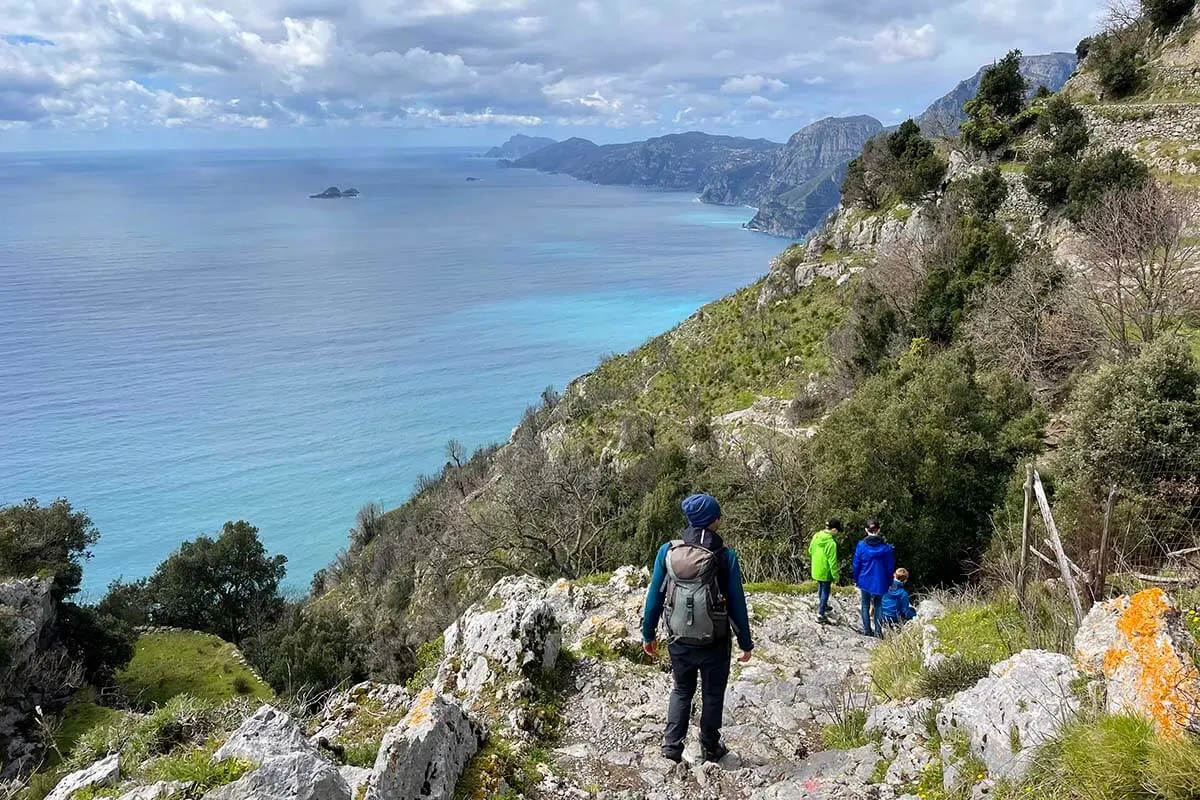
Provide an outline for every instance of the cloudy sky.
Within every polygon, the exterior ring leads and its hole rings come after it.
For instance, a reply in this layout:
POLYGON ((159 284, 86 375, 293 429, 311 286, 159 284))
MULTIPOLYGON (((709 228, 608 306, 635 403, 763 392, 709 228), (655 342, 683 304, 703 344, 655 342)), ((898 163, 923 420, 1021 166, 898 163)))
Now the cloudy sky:
POLYGON ((1030 53, 1073 49, 1077 40, 1093 30, 1104 0, 554 0, 0 0, 0 150, 33 146, 338 143, 476 144, 502 139, 515 130, 619 142, 673 130, 696 129, 781 139, 808 122, 829 115, 872 113, 887 122, 915 113, 979 67, 1017 46, 1030 53))

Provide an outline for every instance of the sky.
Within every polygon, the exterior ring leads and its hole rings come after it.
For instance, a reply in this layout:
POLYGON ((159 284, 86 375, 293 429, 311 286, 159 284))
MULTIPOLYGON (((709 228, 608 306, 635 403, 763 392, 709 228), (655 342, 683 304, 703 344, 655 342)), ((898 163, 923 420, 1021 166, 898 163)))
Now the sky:
POLYGON ((515 0, 0 0, 0 150, 203 147, 484 145, 518 132, 562 138, 577 135, 603 142, 635 140, 673 131, 700 130, 779 140, 822 117, 869 113, 888 124, 916 114, 959 81, 1016 46, 1028 54, 1073 50, 1077 41, 1094 30, 1105 0, 515 0))

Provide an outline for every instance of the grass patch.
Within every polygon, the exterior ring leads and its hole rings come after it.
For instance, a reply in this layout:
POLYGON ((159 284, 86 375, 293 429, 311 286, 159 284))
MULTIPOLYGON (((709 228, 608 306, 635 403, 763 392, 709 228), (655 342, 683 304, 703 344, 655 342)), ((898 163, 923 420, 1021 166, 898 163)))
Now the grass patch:
POLYGON ((600 586, 607 585, 612 579, 615 573, 611 572, 603 572, 584 576, 577 579, 573 582, 574 585, 583 587, 592 586, 600 586))
POLYGON ((93 729, 114 724, 125 714, 118 710, 98 705, 91 702, 73 701, 64 710, 54 737, 54 742, 57 753, 52 752, 50 766, 55 766, 60 761, 58 753, 65 757, 70 754, 82 737, 93 729))
POLYGON ((969 662, 991 665, 1003 660, 1028 647, 1028 635, 1023 618, 1015 604, 1006 601, 976 602, 965 600, 951 603, 945 615, 932 622, 939 635, 939 652, 959 656, 969 662))
POLYGON ((580 653, 584 656, 597 661, 614 661, 623 659, 637 663, 649 663, 639 643, 627 639, 615 642, 602 636, 593 634, 584 637, 580 644, 580 653))
POLYGON ((854 749, 867 745, 871 740, 865 732, 867 713, 866 709, 850 709, 836 721, 825 726, 822 732, 822 742, 827 749, 844 750, 854 749))
POLYGON ((869 669, 873 684, 878 693, 889 699, 915 698, 920 695, 920 682, 923 671, 922 632, 919 625, 911 624, 903 627, 899 633, 887 637, 872 651, 869 669))
POLYGON ((149 783, 160 781, 178 781, 192 784, 197 796, 213 789, 236 781, 255 767, 251 762, 235 759, 229 759, 214 763, 213 757, 218 745, 212 742, 203 746, 185 750, 155 759, 144 766, 139 776, 149 783))
POLYGON ((245 700, 236 700, 221 704, 184 696, 178 696, 150 714, 141 715, 129 713, 120 715, 108 723, 95 726, 81 735, 65 765, 70 769, 80 769, 112 753, 119 753, 123 764, 130 765, 139 764, 153 757, 171 754, 181 748, 189 748, 208 743, 213 736, 233 730, 252 710, 245 700))
POLYGON ((947 698, 973 686, 989 673, 990 663, 974 661, 957 654, 945 659, 935 667, 922 670, 917 682, 916 691, 922 696, 934 699, 947 698))
POLYGON ((268 700, 273 697, 272 691, 238 660, 235 647, 213 635, 191 632, 149 633, 138 640, 133 660, 115 676, 117 684, 132 702, 146 708, 163 704, 180 694, 218 703, 239 697, 268 700))
POLYGON ((1068 800, 1185 800, 1200 797, 1200 744, 1193 738, 1163 739, 1156 735, 1152 722, 1138 717, 1122 715, 1106 715, 1095 719, 1083 718, 1069 725, 1058 740, 1046 745, 1038 754, 1034 771, 1024 788, 1031 793, 1068 800))

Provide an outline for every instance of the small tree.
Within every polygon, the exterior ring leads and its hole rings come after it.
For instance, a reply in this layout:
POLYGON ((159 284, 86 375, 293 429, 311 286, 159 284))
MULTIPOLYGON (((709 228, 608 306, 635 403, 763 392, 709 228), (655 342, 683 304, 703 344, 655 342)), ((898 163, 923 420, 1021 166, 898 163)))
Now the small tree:
POLYGON ((1009 126, 998 114, 992 105, 975 98, 965 104, 964 109, 969 118, 961 127, 961 137, 964 142, 977 150, 987 153, 1000 149, 1010 141, 1011 133, 1009 126))
POLYGON ((944 178, 948 165, 937 153, 933 143, 922 136, 920 129, 913 120, 909 119, 887 137, 885 146, 895 162, 894 174, 889 181, 899 199, 909 202, 916 201, 938 188, 944 178))
POLYGON ((1054 96, 1048 100, 1042 113, 1039 117, 1037 128, 1039 135, 1049 142, 1050 152, 1056 155, 1075 156, 1083 152, 1089 144, 1090 136, 1084 114, 1067 96, 1059 94, 1054 96))
POLYGON ((1141 0, 1142 12, 1155 30, 1161 33, 1168 32, 1173 29, 1191 13, 1195 6, 1196 0, 1141 0))
POLYGON ((989 220, 995 217, 1007 198, 1009 192, 1008 185, 996 166, 969 177, 963 184, 963 193, 967 212, 979 220, 989 220))
POLYGON ((1094 66, 1099 82, 1107 94, 1118 99, 1134 94, 1141 88, 1144 79, 1140 40, 1126 31, 1107 33, 1093 41, 1089 62, 1094 66))
POLYGON ((363 646, 352 623, 335 604, 319 602, 288 606, 276 623, 256 633, 246 644, 247 655, 263 677, 276 691, 292 695, 323 691, 345 684, 358 682, 366 677, 363 646))
POLYGON ((231 642, 240 643, 255 625, 274 618, 281 604, 278 587, 286 572, 286 557, 282 555, 269 556, 259 538, 257 528, 244 521, 226 523, 220 536, 215 540, 204 535, 187 542, 158 567, 147 585, 152 599, 151 622, 215 633, 231 642))
POLYGON ((1003 58, 984 71, 975 99, 991 108, 1000 118, 1012 118, 1025 106, 1028 84, 1020 72, 1021 62, 1021 50, 1012 50, 1003 58))
POLYGON ((1133 356, 1140 345, 1154 341, 1164 333, 1178 329, 1188 315, 1200 311, 1200 280, 1196 247, 1184 243, 1183 233, 1188 219, 1184 206, 1151 181, 1139 187, 1113 190, 1102 196, 1081 220, 1080 227, 1087 237, 1082 251, 1089 268, 1086 278, 1089 296, 1114 344, 1124 357, 1133 356))

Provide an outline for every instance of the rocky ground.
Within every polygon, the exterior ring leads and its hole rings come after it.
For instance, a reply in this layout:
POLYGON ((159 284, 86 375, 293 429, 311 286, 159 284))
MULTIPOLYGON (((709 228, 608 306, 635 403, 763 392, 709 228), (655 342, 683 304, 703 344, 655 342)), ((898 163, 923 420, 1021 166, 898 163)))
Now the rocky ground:
MULTIPOLYGON (((485 800, 560 800, 918 800, 944 788, 956 797, 988 798, 1003 781, 1020 786, 1037 751, 1087 704, 1103 697, 1108 711, 1141 713, 1166 733, 1195 728, 1200 720, 1200 677, 1191 658, 1192 641, 1170 600, 1157 589, 1098 605, 1090 612, 1076 641, 1075 656, 1028 649, 991 667, 989 675, 941 698, 881 702, 867 672, 876 641, 856 633, 857 599, 835 595, 832 626, 815 622, 815 597, 788 586, 749 594, 756 648, 752 662, 735 665, 727 694, 724 735, 731 752, 719 765, 701 762, 694 739, 680 765, 658 755, 671 680, 667 663, 640 654, 639 619, 648 576, 645 570, 626 568, 604 578, 550 585, 532 578, 507 578, 445 632, 442 658, 430 666, 428 687, 361 684, 331 698, 315 720, 301 720, 264 705, 232 731, 194 751, 204 762, 237 764, 225 782, 139 781, 146 765, 122 764, 115 753, 63 778, 49 798, 67 800, 81 790, 131 800, 202 797, 206 800, 485 800), (826 735, 847 720, 856 720, 840 738, 826 735)), ((942 611, 930 600, 915 623, 914 657, 930 670, 954 657, 940 652, 931 619, 942 611)))

